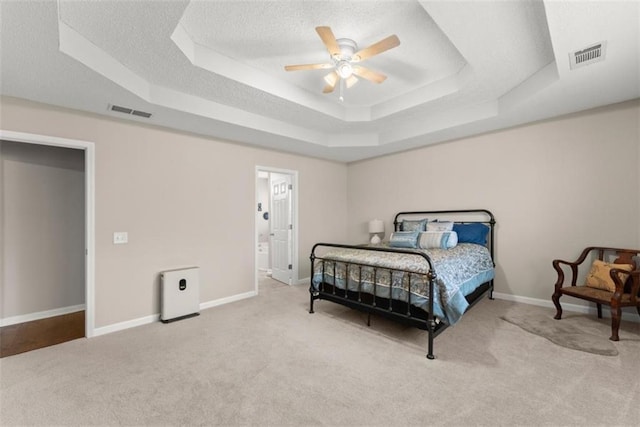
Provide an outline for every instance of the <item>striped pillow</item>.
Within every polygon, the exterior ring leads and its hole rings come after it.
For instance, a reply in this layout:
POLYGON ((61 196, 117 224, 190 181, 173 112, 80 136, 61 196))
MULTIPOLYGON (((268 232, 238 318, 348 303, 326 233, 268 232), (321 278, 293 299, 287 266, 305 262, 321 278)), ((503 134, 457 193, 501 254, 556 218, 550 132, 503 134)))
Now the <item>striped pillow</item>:
POLYGON ((449 249, 455 247, 458 242, 458 237, 456 232, 452 231, 428 231, 420 233, 418 241, 418 247, 424 249, 449 249))

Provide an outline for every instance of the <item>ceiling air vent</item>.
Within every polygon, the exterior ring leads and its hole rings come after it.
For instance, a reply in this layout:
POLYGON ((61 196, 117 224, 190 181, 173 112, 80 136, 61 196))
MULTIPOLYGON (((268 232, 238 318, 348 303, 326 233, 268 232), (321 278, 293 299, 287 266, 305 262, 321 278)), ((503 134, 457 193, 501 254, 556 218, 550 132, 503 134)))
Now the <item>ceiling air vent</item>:
POLYGON ((569 54, 570 62, 570 69, 574 69, 594 63, 602 61, 605 59, 606 47, 606 41, 604 41, 587 47, 583 49, 569 54))
POLYGON ((121 113, 133 115, 146 118, 150 118, 152 114, 150 113, 138 110, 134 110, 130 108, 114 105, 110 105, 108 110, 119 112, 121 113))

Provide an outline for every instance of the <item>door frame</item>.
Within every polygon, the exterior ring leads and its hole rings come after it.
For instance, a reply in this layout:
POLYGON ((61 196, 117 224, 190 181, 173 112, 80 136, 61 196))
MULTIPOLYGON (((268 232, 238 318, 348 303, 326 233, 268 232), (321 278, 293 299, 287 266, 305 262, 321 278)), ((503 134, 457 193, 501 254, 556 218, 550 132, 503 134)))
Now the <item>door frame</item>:
MULTIPOLYGON (((298 222, 298 201, 299 197, 298 184, 298 171, 294 170, 285 169, 256 165, 255 170, 255 181, 254 210, 259 202, 259 173, 263 172, 283 174, 291 176, 292 193, 291 191, 292 203, 292 221, 293 229, 291 234, 292 268, 292 277, 291 284, 297 284, 299 267, 298 250, 299 243, 298 222)), ((258 232, 259 225, 257 216, 256 214, 254 222, 254 265, 255 287, 256 295, 258 292, 258 243, 259 239, 258 232)), ((272 248, 270 246, 270 257, 272 248)))
POLYGON ((94 336, 95 320, 95 147, 93 142, 20 132, 10 131, 0 129, 0 139, 9 141, 41 145, 84 150, 85 169, 84 173, 85 179, 85 336, 89 338, 94 336))

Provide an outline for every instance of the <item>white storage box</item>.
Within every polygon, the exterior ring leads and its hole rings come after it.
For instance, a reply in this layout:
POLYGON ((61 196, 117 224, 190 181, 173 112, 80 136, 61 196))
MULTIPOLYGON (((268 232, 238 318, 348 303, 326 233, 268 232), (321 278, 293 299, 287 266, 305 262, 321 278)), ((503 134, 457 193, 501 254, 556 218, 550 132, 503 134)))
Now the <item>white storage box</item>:
POLYGON ((160 302, 161 309, 160 320, 164 323, 199 315, 199 298, 199 267, 191 267, 161 272, 161 279, 160 302))

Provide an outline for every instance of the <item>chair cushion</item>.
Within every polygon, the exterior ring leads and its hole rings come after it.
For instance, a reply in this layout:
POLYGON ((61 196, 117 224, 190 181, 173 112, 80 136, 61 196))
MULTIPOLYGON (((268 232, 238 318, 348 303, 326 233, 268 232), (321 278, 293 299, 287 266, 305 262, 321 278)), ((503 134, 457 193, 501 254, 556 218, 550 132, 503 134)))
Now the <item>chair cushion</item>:
MULTIPOLYGON (((615 292, 615 284, 610 275, 610 271, 614 268, 629 271, 633 270, 634 266, 630 264, 619 264, 609 263, 596 259, 593 263, 586 279, 585 285, 588 287, 606 290, 610 292, 615 292)), ((617 273, 623 284, 628 276, 623 273, 617 273)))
MULTIPOLYGON (((588 286, 568 286, 561 289, 562 294, 603 304, 610 305, 613 293, 606 290, 587 287, 588 286)), ((631 302, 630 294, 622 294, 619 303, 621 307, 628 306, 634 306, 635 304, 631 302)), ((640 300, 636 300, 638 301, 637 305, 640 305, 640 300)))

